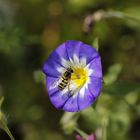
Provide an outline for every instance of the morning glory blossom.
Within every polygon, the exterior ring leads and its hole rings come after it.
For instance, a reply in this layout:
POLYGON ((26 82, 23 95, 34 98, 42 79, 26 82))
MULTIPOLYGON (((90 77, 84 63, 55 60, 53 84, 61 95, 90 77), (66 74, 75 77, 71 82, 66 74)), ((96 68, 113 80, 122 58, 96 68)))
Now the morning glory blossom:
POLYGON ((76 112, 84 109, 88 107, 94 103, 94 102, 100 94, 101 89, 102 85, 102 74, 101 59, 98 52, 97 52, 95 48, 80 41, 70 40, 58 46, 52 53, 45 62, 43 66, 43 72, 45 73, 46 77, 46 85, 49 96, 50 99, 53 105, 58 109, 63 109, 64 111, 71 112, 76 112), (72 69, 71 77, 70 77, 68 82, 63 89, 60 90, 58 86, 62 82, 64 73, 66 72, 68 68, 72 69))

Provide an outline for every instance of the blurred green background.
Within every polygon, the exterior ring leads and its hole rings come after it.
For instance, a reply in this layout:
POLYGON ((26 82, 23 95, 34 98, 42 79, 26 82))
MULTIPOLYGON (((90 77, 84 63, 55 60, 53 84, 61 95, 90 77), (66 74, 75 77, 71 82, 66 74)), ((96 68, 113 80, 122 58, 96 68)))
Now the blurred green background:
MULTIPOLYGON (((2 106, 2 111, 6 115, 9 127, 16 140, 74 140, 77 133, 75 130, 76 127, 89 134, 94 133, 97 140, 101 140, 104 123, 107 134, 107 140, 140 140, 140 56, 140 0, 134 0, 121 1, 115 0, 0 0, 0 96, 4 96, 5 100, 2 106), (79 113, 64 113, 63 111, 55 109, 49 100, 45 85, 45 77, 41 70, 44 62, 52 51, 60 44, 69 39, 80 40, 91 45, 97 44, 97 37, 99 44, 99 53, 101 54, 104 79, 103 89, 100 97, 93 106, 79 113)), ((1 128, 0 133, 0 140, 9 140, 9 138, 1 128)))

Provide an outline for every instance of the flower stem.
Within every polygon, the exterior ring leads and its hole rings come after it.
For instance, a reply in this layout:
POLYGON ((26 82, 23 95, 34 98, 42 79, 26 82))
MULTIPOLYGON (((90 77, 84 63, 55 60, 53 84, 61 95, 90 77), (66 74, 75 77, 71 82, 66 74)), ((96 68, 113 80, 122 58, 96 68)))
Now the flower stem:
POLYGON ((93 14, 93 18, 95 21, 99 21, 105 18, 110 18, 115 17, 113 18, 127 19, 133 20, 139 23, 140 23, 140 20, 137 18, 130 15, 129 14, 118 11, 109 11, 99 10, 93 14))
POLYGON ((103 119, 102 132, 102 140, 107 140, 107 126, 108 122, 107 118, 105 118, 103 119))
POLYGON ((0 97, 0 128, 4 130, 10 138, 11 140, 15 140, 7 125, 7 121, 6 117, 2 111, 1 112, 1 107, 4 100, 4 97, 0 97))
POLYGON ((9 136, 11 140, 15 140, 12 134, 7 125, 8 124, 6 124, 3 122, 1 122, 2 127, 3 129, 7 134, 9 136))
POLYGON ((80 134, 83 138, 87 138, 88 134, 87 134, 83 131, 76 127, 76 128, 73 129, 80 134))

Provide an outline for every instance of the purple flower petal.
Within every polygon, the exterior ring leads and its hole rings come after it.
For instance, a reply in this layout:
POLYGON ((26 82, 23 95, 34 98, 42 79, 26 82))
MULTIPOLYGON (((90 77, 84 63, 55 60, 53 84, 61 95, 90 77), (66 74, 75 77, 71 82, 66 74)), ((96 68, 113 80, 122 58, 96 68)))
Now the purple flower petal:
POLYGON ((86 89, 84 95, 85 96, 81 96, 80 92, 79 95, 78 100, 79 110, 82 110, 90 106, 95 100, 96 99, 89 90, 90 89, 86 89))
POLYGON ((92 76, 102 78, 102 69, 101 62, 101 58, 99 56, 95 58, 88 64, 90 65, 89 68, 91 68, 93 71, 92 76))
POLYGON ((96 98, 100 95, 100 93, 102 85, 102 79, 101 78, 91 77, 90 78, 91 82, 88 86, 88 88, 91 94, 96 98))
POLYGON ((59 67, 63 65, 59 62, 63 61, 60 59, 62 59, 62 55, 64 59, 68 60, 68 56, 66 52, 66 43, 64 43, 62 44, 54 51, 53 52, 48 58, 46 62, 44 63, 43 68, 43 72, 47 75, 54 77, 59 77, 60 75, 61 74, 57 71, 57 67, 59 67))
POLYGON ((52 95, 54 96, 50 96, 50 99, 52 103, 55 107, 59 109, 62 108, 63 108, 63 107, 67 101, 68 99, 69 101, 69 95, 67 94, 61 95, 60 92, 56 92, 56 93, 52 95))
POLYGON ((76 97, 72 96, 67 100, 63 107, 63 110, 70 112, 77 112, 79 109, 77 100, 78 100, 77 96, 78 98, 78 94, 77 93, 76 97))
POLYGON ((81 48, 81 45, 84 44, 80 41, 79 41, 71 40, 73 41, 68 41, 66 42, 67 50, 68 57, 71 59, 73 59, 73 54, 75 54, 79 57, 80 52, 81 48))
MULTIPOLYGON (((46 85, 48 92, 48 93, 51 97, 54 93, 59 91, 57 87, 53 88, 52 89, 53 85, 54 84, 55 84, 55 81, 59 78, 55 78, 53 77, 47 76, 46 79, 46 85)), ((55 86, 56 85, 54 85, 54 86, 55 86)))
POLYGON ((48 93, 49 93, 49 97, 53 105, 57 108, 63 108, 63 107, 65 103, 69 98, 69 95, 67 94, 61 95, 63 94, 59 91, 57 87, 52 89, 51 87, 56 80, 57 79, 53 77, 49 77, 49 75, 46 79, 47 83, 46 82, 48 93))
POLYGON ((92 47, 88 45, 81 42, 82 41, 77 41, 73 40, 71 41, 67 41, 66 43, 67 49, 67 53, 70 59, 74 58, 73 57, 73 54, 75 54, 80 58, 86 58, 87 62, 87 64, 91 61, 96 57, 99 56, 99 55, 95 48, 92 47))

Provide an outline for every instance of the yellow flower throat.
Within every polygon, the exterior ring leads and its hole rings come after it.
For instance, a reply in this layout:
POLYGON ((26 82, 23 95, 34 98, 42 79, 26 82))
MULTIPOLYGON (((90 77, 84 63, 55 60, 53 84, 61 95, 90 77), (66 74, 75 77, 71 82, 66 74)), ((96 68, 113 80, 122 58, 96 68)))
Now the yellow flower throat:
POLYGON ((88 79, 88 77, 87 70, 84 68, 74 67, 72 68, 74 72, 73 72, 71 76, 71 80, 79 87, 82 87, 88 79))

